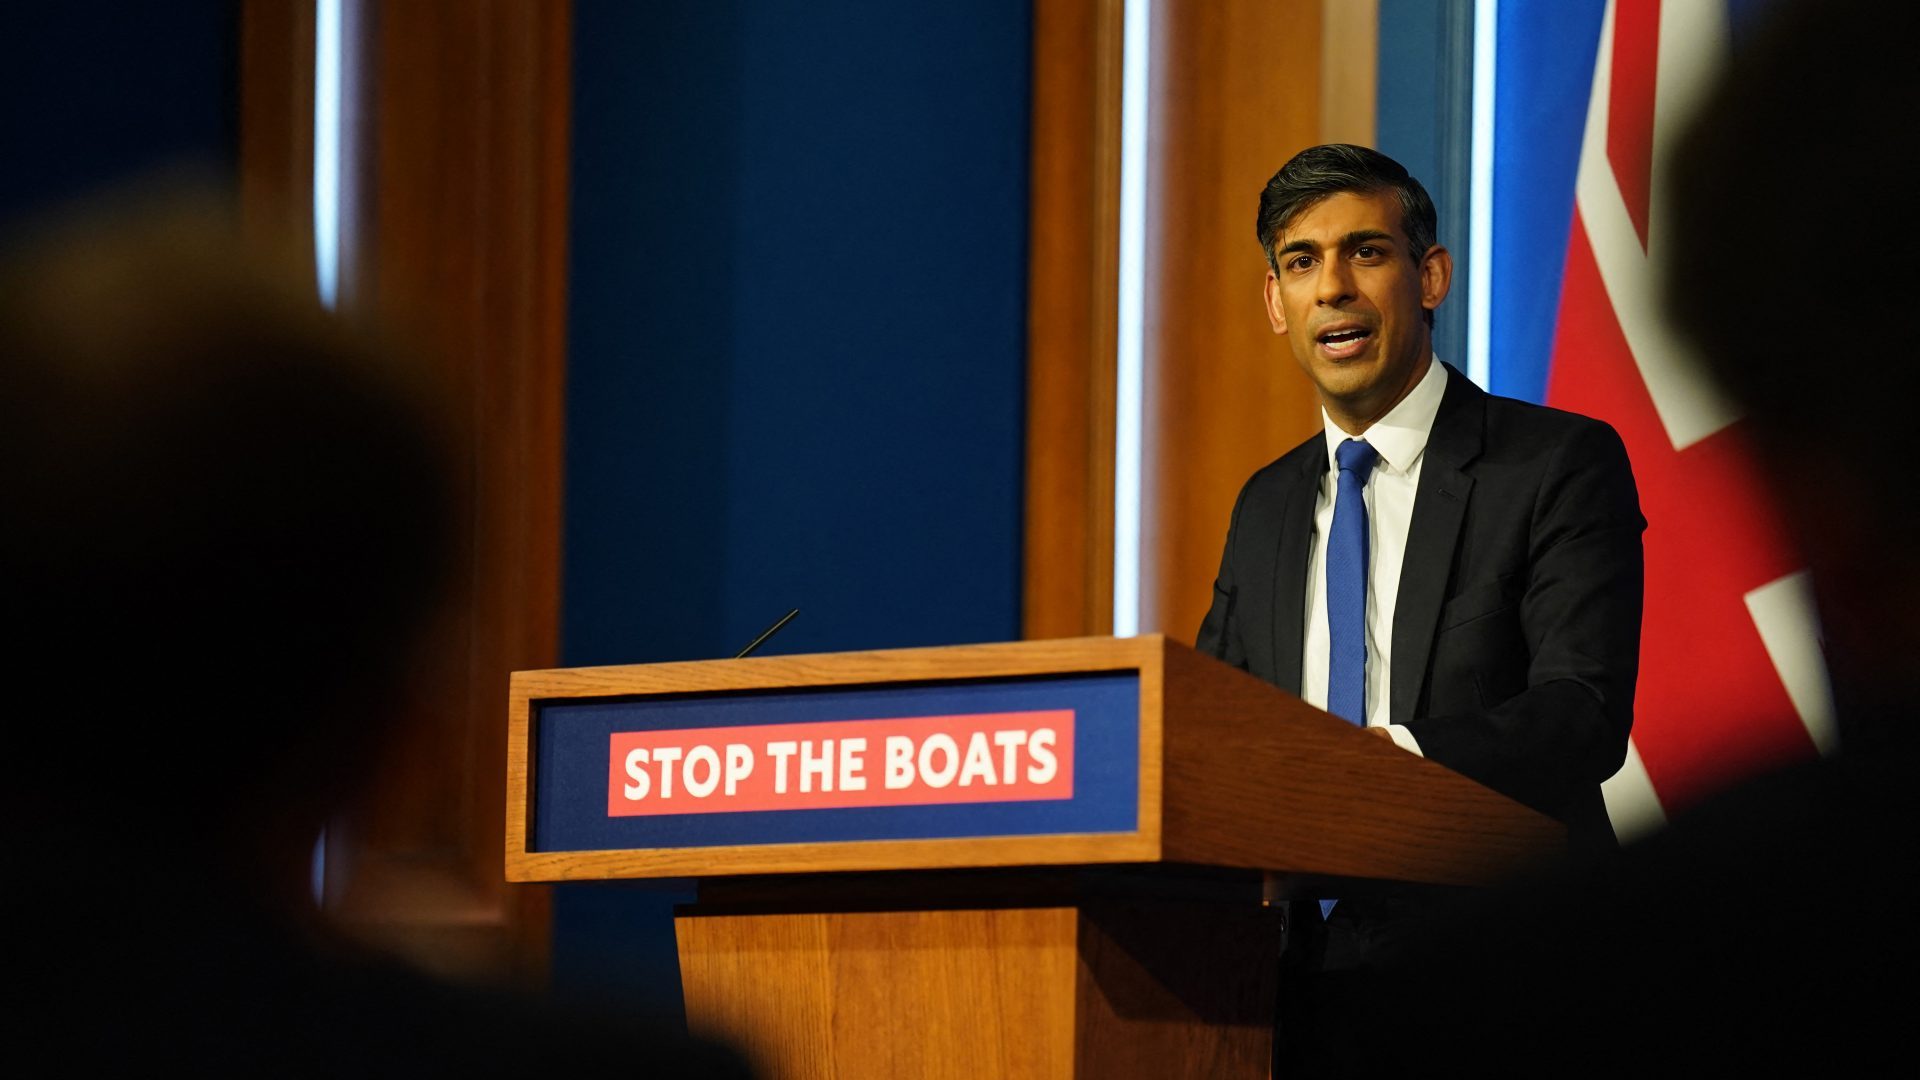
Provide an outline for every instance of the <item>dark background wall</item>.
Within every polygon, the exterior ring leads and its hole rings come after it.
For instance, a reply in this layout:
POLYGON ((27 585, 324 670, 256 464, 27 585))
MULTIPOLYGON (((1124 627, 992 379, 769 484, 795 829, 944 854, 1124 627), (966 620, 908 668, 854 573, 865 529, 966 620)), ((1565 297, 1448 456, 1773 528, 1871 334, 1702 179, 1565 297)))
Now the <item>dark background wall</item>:
POLYGON ((0 16, 0 171, 0 221, 8 225, 96 190, 159 170, 189 172, 203 181, 231 182, 237 156, 237 5, 230 0, 187 0, 158 4, 121 0, 73 0, 69 2, 9 4, 0 16))
MULTIPOLYGON (((767 651, 804 652, 1012 639, 1019 636, 1030 30, 1028 0, 932 6, 869 0, 800 3, 682 0, 642 5, 584 0, 576 5, 563 662, 572 665, 730 656, 789 606, 803 611, 767 651)), ((667 1015, 679 1010, 669 908, 691 896, 682 884, 565 886, 555 893, 554 980, 558 990, 667 1015)))
MULTIPOLYGON (((1030 27, 1027 0, 937 8, 872 0, 823 3, 583 0, 577 5, 563 662, 574 665, 729 655, 790 605, 804 610, 769 651, 822 651, 1016 638, 1019 634, 1030 27)), ((238 5, 226 0, 157 4, 97 0, 9 7, 0 40, 6 106, 0 136, 0 221, 7 225, 90 191, 162 170, 229 182, 236 170, 238 5)), ((669 914, 683 887, 604 885, 557 891, 553 972, 559 991, 670 1015, 679 1009, 669 914)))

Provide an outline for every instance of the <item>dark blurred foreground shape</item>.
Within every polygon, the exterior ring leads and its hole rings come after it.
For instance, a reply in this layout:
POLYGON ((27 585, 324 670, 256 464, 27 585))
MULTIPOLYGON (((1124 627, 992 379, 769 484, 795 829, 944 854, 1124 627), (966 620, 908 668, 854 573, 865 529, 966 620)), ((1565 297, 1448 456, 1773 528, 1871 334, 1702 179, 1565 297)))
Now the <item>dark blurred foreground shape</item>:
POLYGON ((1911 475, 1913 304, 1920 282, 1907 233, 1920 149, 1911 66, 1874 46, 1912 41, 1913 9, 1888 0, 1783 4, 1734 65, 1686 136, 1675 162, 1675 252, 1664 284, 1671 314, 1748 416, 1750 433, 1812 565, 1843 739, 1838 755, 1768 776, 1703 805, 1615 860, 1575 877, 1505 894, 1457 934, 1426 941, 1408 964, 1371 992, 1392 1003, 1396 1018, 1386 1031, 1339 1034, 1349 1052, 1383 1071, 1419 1068, 1492 1075, 1771 1074, 1812 1066, 1830 1075, 1901 1059, 1910 1025, 1904 990, 1920 959, 1913 830, 1920 805, 1914 726, 1920 711, 1920 510, 1911 475))
POLYGON ((161 1068, 282 1074, 509 1072, 727 1076, 745 1073, 731 1054, 675 1034, 562 1014, 530 1001, 444 986, 337 939, 317 917, 309 886, 313 842, 327 821, 353 798, 406 726, 410 678, 457 562, 461 497, 426 373, 323 312, 299 274, 244 253, 217 214, 122 210, 111 219, 51 225, 0 265, 0 569, 11 625, 10 778, 4 789, 9 884, 4 898, 13 1047, 52 1055, 64 1072, 161 1068))

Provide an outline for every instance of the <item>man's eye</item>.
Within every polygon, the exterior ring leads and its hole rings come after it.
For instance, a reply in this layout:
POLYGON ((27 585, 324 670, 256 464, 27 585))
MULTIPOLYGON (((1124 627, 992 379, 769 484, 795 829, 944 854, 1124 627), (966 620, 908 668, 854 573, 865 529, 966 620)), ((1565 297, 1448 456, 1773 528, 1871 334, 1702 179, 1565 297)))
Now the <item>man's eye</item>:
POLYGON ((1299 255, 1288 261, 1287 265, 1289 269, 1296 270, 1302 270, 1306 269, 1310 266, 1312 261, 1311 257, 1303 255, 1299 255))
POLYGON ((1382 253, 1380 249, 1371 245, 1363 245, 1355 250, 1355 256, 1364 259, 1369 259, 1379 257, 1382 253))

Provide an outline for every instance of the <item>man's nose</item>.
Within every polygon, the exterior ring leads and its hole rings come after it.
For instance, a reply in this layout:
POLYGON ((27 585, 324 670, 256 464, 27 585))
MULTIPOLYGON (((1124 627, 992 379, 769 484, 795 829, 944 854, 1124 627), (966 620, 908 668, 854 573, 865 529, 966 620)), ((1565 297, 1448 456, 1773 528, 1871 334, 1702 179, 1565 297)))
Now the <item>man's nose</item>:
POLYGON ((1354 298, 1354 286, 1349 267, 1343 259, 1333 258, 1323 263, 1317 282, 1317 300, 1322 306, 1340 307, 1354 298))

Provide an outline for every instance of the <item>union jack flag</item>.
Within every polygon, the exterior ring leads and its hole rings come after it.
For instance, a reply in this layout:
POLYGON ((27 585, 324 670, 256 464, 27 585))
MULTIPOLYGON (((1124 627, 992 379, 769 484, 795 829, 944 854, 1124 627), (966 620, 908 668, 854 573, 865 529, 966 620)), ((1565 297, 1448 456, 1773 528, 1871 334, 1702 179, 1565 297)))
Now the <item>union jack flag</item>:
POLYGON ((1619 431, 1631 456, 1646 518, 1646 602, 1635 723, 1627 764, 1605 787, 1610 815, 1624 840, 1658 826, 1668 815, 1741 778, 1833 748, 1834 722, 1809 582, 1743 440, 1744 422, 1702 373, 1663 317, 1660 299, 1663 240, 1671 232, 1662 174, 1666 148, 1683 133, 1690 111, 1732 49, 1752 5, 1712 0, 1613 0, 1575 4, 1507 1, 1499 9, 1494 126, 1494 206, 1488 357, 1492 389, 1605 419, 1619 431))

